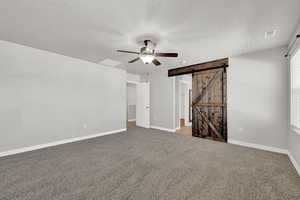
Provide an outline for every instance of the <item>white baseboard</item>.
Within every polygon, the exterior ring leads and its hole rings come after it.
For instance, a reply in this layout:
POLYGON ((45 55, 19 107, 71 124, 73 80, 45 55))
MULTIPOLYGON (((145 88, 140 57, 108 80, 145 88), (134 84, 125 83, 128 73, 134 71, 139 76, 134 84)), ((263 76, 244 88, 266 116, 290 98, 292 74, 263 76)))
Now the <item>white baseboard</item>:
POLYGON ((131 122, 136 121, 136 119, 129 119, 126 121, 131 122))
POLYGON ((288 152, 288 156, 295 168, 299 176, 300 176, 300 167, 297 162, 293 156, 290 152, 288 152))
POLYGON ((176 132, 176 129, 170 129, 162 127, 154 126, 150 126, 150 128, 155 129, 156 129, 169 132, 176 132))
POLYGON ((287 149, 283 149, 279 148, 266 146, 257 144, 244 142, 235 140, 228 140, 228 143, 238 145, 252 148, 256 148, 257 149, 269 151, 283 154, 288 154, 288 150, 287 149))
POLYGON ((279 153, 288 155, 289 158, 296 170, 299 176, 300 176, 300 167, 299 165, 292 155, 288 150, 279 148, 271 147, 257 144, 249 143, 233 140, 228 140, 228 143, 237 145, 242 146, 264 150, 279 153))
POLYGON ((114 134, 126 131, 128 129, 120 129, 118 130, 110 131, 96 134, 85 136, 73 138, 66 139, 52 142, 48 143, 31 146, 17 149, 10 150, 8 151, 0 152, 0 157, 2 157, 15 154, 31 151, 40 149, 48 147, 55 146, 68 143, 84 140, 98 137, 107 135, 114 134))

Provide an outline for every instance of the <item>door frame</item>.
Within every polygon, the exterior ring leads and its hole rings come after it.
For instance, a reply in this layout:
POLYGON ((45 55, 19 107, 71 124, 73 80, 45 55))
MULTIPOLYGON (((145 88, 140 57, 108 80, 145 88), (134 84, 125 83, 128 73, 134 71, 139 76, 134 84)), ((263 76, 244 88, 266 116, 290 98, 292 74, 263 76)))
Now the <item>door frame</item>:
MULTIPOLYGON (((126 88, 128 83, 133 84, 136 86, 136 100, 137 100, 138 96, 138 89, 137 89, 139 84, 142 84, 143 82, 133 81, 127 80, 126 81, 126 88)), ((126 92, 126 120, 127 118, 126 123, 127 123, 127 119, 128 121, 127 116, 128 108, 127 95, 127 91, 126 92)), ((136 105, 135 116, 136 119, 135 120, 137 123, 137 119, 139 115, 138 116, 137 102, 138 101, 136 101, 136 105)), ((148 125, 142 128, 150 128, 150 108, 149 111, 149 125, 148 125)), ((150 104, 150 88, 149 89, 149 106, 150 104)), ((150 84, 150 82, 145 82, 144 83, 148 83, 150 84)), ((150 85, 148 86, 150 87, 150 85)), ((127 90, 127 87, 126 89, 127 90)))

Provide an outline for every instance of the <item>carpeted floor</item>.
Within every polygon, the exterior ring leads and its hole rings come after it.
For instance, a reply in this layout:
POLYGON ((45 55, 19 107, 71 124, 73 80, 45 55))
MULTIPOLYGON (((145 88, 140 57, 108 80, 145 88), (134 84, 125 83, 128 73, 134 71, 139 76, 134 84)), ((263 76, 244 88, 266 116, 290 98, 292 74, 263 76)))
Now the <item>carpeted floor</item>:
POLYGON ((60 200, 64 199, 71 200, 116 200, 120 199, 151 200, 182 200, 186 199, 191 200, 300 200, 300 180, 287 156, 279 154, 210 141, 174 133, 169 133, 151 129, 145 129, 134 127, 123 133, 101 137, 94 139, 68 144, 7 157, 0 158, 0 200, 60 200))

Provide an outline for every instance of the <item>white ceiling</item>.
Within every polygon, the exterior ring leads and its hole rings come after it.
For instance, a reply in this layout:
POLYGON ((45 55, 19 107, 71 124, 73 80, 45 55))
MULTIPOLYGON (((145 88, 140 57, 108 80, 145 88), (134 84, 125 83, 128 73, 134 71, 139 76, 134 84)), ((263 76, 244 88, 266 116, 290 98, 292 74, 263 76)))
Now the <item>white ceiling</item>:
POLYGON ((295 30, 300 17, 300 0, 294 0, 167 0, 53 0, 1 0, 0 5, 0 39, 79 58, 97 63, 107 59, 124 63, 123 67, 132 73, 143 73, 156 68, 152 65, 144 65, 140 62, 133 64, 125 63, 136 57, 135 55, 116 53, 115 49, 134 50, 139 50, 138 41, 149 38, 157 41, 157 49, 166 52, 179 52, 179 58, 162 58, 163 67, 180 67, 182 60, 186 61, 185 65, 203 62, 208 60, 242 54, 288 44, 288 40, 295 30), (264 39, 265 32, 276 29, 276 36, 271 39, 264 39))

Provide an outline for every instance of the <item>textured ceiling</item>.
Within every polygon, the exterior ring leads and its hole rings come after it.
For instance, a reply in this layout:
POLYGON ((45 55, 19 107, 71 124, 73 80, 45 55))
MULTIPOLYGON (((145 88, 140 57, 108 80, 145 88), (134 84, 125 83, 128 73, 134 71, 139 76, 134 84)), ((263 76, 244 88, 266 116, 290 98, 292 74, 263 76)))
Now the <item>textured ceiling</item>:
POLYGON ((149 38, 157 41, 157 49, 162 51, 179 52, 179 59, 167 58, 160 59, 164 67, 177 67, 186 61, 185 65, 192 64, 218 58, 227 57, 288 44, 289 39, 295 29, 300 17, 300 0, 290 0, 279 1, 271 0, 144 0, 47 0, 1 0, 0 5, 0 39, 54 52, 98 63, 105 59, 109 59, 125 63, 123 67, 132 73, 143 73, 156 68, 152 65, 144 65, 140 62, 131 65, 125 62, 136 57, 134 56, 115 52, 116 49, 135 50, 140 48, 139 41, 149 38), (274 30, 276 28, 276 36, 270 39, 265 39, 264 35, 266 31, 274 30))

